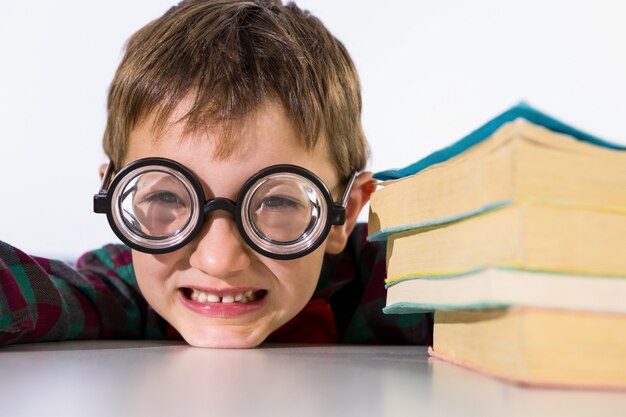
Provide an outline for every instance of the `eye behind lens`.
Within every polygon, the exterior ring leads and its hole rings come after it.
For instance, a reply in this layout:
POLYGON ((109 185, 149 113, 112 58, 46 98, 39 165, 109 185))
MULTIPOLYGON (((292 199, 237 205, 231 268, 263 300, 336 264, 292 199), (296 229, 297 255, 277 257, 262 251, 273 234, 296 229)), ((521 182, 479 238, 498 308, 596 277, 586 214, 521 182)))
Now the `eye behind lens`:
POLYGON ((327 232, 328 200, 320 187, 310 179, 293 172, 277 172, 257 179, 246 191, 241 208, 243 229, 251 244, 267 254, 285 256, 304 252, 310 249, 313 245, 317 245, 327 232))

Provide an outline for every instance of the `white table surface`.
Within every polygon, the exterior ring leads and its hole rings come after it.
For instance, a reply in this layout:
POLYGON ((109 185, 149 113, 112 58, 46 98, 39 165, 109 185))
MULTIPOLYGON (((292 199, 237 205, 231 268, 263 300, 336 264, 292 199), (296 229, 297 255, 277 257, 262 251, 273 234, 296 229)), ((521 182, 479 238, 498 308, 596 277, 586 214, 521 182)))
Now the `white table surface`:
POLYGON ((87 341, 20 345, 0 348, 0 417, 91 416, 380 416, 583 416, 587 417, 626 416, 626 393, 576 390, 530 389, 507 384, 428 357, 425 347, 390 346, 327 346, 319 347, 269 346, 248 350, 217 350, 193 348, 179 343, 146 341, 87 341))

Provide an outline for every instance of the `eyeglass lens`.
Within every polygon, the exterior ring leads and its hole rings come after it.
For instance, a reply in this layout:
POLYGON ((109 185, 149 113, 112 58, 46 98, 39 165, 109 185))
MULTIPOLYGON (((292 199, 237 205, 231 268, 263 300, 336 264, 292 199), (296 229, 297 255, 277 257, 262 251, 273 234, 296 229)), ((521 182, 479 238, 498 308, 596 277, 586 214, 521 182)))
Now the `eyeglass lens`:
POLYGON ((124 223, 131 232, 143 238, 159 240, 173 237, 182 231, 191 219, 193 210, 192 199, 189 189, 176 177, 166 172, 155 170, 141 173, 127 183, 124 189, 120 194, 120 209, 124 223))
POLYGON ((258 235, 268 242, 281 243, 288 243, 296 241, 305 236, 310 229, 318 222, 320 214, 321 198, 311 186, 300 177, 289 174, 276 174, 265 179, 253 192, 248 209, 249 218, 258 235))

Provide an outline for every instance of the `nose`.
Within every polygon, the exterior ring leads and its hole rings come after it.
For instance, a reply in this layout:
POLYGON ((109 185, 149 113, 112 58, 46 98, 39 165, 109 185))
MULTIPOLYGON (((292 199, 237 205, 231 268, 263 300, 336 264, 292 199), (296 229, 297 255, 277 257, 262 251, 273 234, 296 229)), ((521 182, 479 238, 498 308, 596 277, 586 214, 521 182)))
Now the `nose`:
POLYGON ((189 260, 191 266, 206 273, 207 275, 218 278, 227 278, 236 275, 250 267, 251 259, 248 247, 241 238, 236 225, 231 216, 226 213, 214 213, 209 214, 201 232, 194 240, 193 252, 189 260))

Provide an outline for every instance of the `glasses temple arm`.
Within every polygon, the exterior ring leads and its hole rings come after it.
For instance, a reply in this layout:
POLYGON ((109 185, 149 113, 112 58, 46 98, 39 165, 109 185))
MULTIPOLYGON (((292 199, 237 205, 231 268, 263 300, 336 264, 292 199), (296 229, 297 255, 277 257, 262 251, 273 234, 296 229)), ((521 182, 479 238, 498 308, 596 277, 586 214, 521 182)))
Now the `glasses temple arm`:
POLYGON ((341 206, 345 209, 347 205, 349 196, 350 193, 354 183, 359 172, 355 171, 351 176, 347 185, 343 196, 341 200, 341 206))
POLYGON ((101 182, 99 194, 107 193, 106 192, 109 184, 114 170, 113 164, 110 160, 107 166, 107 167, 103 176, 102 182, 101 182))
POLYGON ((343 225, 345 222, 345 211, 348 201, 350 193, 356 179, 358 173, 356 170, 351 176, 349 180, 340 203, 334 205, 333 210, 331 224, 336 225, 343 225))
POLYGON ((114 171, 113 163, 110 160, 106 169, 101 183, 99 192, 94 196, 94 213, 106 213, 106 202, 109 184, 114 171))

